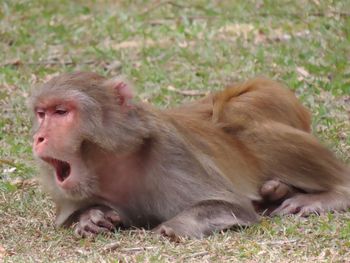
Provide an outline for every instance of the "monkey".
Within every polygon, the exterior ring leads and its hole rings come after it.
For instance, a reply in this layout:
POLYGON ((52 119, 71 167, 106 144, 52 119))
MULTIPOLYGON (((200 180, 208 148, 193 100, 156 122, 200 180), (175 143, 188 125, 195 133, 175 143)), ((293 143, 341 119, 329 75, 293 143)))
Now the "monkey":
POLYGON ((299 102, 293 93, 276 82, 265 79, 255 79, 212 94, 196 102, 170 109, 160 110, 148 104, 136 101, 131 86, 119 78, 109 79, 94 73, 86 72, 64 73, 53 78, 34 91, 29 100, 34 117, 33 124, 33 152, 40 166, 42 184, 56 205, 56 226, 73 226, 75 233, 83 237, 89 237, 101 233, 108 233, 118 227, 143 227, 176 241, 179 237, 202 238, 216 232, 237 226, 248 226, 259 222, 260 217, 253 203, 268 201, 280 201, 279 205, 272 211, 271 215, 297 214, 303 216, 316 212, 321 213, 346 209, 350 206, 349 189, 349 168, 342 163, 310 133, 310 113, 299 102))

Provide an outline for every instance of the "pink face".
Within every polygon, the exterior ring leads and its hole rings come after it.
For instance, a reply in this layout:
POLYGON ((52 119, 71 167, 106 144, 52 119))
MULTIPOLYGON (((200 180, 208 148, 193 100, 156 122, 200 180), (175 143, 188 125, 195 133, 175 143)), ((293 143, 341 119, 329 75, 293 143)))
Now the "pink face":
POLYGON ((77 111, 74 103, 51 100, 39 104, 35 109, 35 113, 39 128, 34 135, 33 140, 33 151, 35 155, 54 167, 56 174, 56 178, 57 184, 63 188, 68 188, 72 187, 72 182, 70 182, 71 168, 70 160, 61 160, 62 156, 67 155, 67 149, 72 148, 71 143, 75 141, 68 137, 74 136, 74 132, 77 128, 77 111))

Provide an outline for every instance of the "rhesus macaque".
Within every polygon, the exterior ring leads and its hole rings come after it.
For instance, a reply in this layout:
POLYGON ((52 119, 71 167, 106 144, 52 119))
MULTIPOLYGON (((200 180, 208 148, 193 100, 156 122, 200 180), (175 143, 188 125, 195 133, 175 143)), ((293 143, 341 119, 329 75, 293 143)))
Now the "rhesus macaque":
POLYGON ((41 178, 45 189, 49 192, 57 206, 57 225, 70 226, 73 222, 76 233, 82 236, 93 236, 99 233, 111 231, 117 226, 130 226, 151 228, 155 232, 174 239, 180 236, 199 238, 236 225, 246 226, 258 222, 259 217, 254 204, 280 202, 272 214, 297 214, 301 215, 347 209, 350 204, 349 169, 338 160, 310 134, 310 114, 297 100, 291 91, 270 80, 258 79, 228 88, 195 102, 169 110, 158 110, 149 105, 133 101, 132 88, 121 79, 108 79, 93 73, 70 73, 53 78, 32 94, 31 103, 35 116, 33 150, 42 167, 41 178))

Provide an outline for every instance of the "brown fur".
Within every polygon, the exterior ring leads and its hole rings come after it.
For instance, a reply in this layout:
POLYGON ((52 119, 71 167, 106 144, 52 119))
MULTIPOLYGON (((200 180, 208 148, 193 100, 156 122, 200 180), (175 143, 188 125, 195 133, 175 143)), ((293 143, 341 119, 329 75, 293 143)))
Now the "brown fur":
POLYGON ((32 96, 33 111, 43 110, 47 119, 36 126, 33 149, 38 158, 50 157, 68 162, 71 168, 69 175, 63 182, 58 183, 50 165, 44 164, 43 175, 44 187, 49 191, 58 207, 57 224, 62 225, 77 221, 76 232, 85 237, 110 229, 110 224, 143 227, 157 227, 154 231, 172 238, 179 236, 200 237, 236 225, 249 225, 259 220, 251 202, 266 201, 266 196, 272 195, 282 203, 274 212, 279 214, 320 212, 346 209, 349 205, 349 170, 342 164, 310 134, 310 114, 297 100, 292 93, 275 82, 264 79, 258 79, 234 86, 198 101, 173 109, 161 111, 143 103, 133 103, 129 101, 130 90, 125 89, 126 85, 117 81, 111 81, 92 73, 72 73, 56 77, 47 83, 32 96), (73 104, 67 116, 58 117, 49 109, 59 104, 66 105, 67 100, 73 104), (288 189, 295 189, 292 194, 279 194, 276 189, 267 187, 272 180, 288 189), (65 130, 59 127, 70 124, 72 118, 76 126, 65 130), (111 220, 110 213, 118 213, 118 220, 111 220), (262 189, 273 189, 263 195, 262 189))

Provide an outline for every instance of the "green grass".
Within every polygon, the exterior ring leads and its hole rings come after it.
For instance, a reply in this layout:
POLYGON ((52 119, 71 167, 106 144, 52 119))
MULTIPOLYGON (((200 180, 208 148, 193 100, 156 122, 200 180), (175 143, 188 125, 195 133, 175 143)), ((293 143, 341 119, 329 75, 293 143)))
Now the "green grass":
POLYGON ((243 80, 256 76, 263 75, 283 82, 297 93, 301 100, 313 111, 313 132, 345 162, 350 163, 350 7, 347 0, 249 1, 211 1, 207 0, 183 1, 123 1, 101 0, 90 1, 2 0, 0 4, 0 240, 0 262, 52 262, 56 261, 85 262, 123 261, 128 262, 172 262, 176 261, 221 262, 344 262, 350 260, 350 212, 303 219, 292 217, 264 219, 262 223, 247 229, 220 233, 203 240, 188 240, 176 245, 142 230, 124 231, 109 237, 98 237, 95 241, 75 239, 70 230, 58 230, 53 227, 54 208, 52 204, 32 179, 37 174, 31 151, 31 126, 26 101, 31 89, 55 74, 69 71, 84 70, 94 71, 110 77, 122 73, 134 82, 140 99, 149 101, 160 107, 167 107, 195 98, 176 93, 168 88, 202 91, 218 90, 231 81, 243 80), (113 242, 114 249, 107 250, 113 242))

